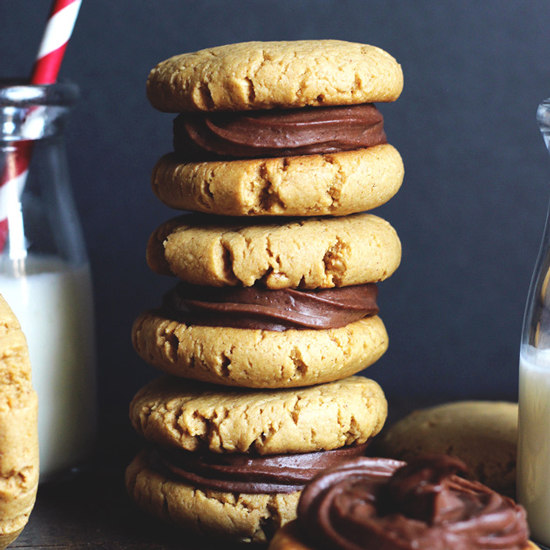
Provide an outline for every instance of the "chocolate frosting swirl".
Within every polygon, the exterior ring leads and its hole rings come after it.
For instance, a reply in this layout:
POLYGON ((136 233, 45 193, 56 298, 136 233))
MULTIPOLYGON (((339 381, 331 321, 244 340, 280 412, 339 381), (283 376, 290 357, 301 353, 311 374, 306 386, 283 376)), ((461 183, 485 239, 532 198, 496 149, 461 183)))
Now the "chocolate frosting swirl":
POLYGON ((383 116, 373 104, 360 104, 362 105, 239 112, 225 113, 181 113, 173 122, 175 152, 185 158, 201 160, 222 157, 248 158, 314 154, 352 150, 387 143, 383 125, 383 116))
POLYGON ((313 290, 297 290, 293 289, 271 290, 259 286, 245 287, 202 287, 181 282, 164 296, 163 307, 169 315, 188 324, 282 331, 292 328, 303 329, 324 329, 341 327, 367 316, 378 314, 378 308, 376 304, 377 286, 373 283, 337 288, 313 290))
POLYGON ((347 460, 364 455, 368 442, 360 445, 349 446, 333 450, 307 453, 261 456, 257 455, 202 453, 189 452, 179 449, 157 449, 150 452, 151 459, 172 475, 199 488, 251 494, 288 493, 300 490, 317 474, 326 469, 347 460))
POLYGON ((498 494, 482 484, 465 480, 454 473, 467 471, 465 465, 456 458, 442 455, 415 459, 408 464, 385 459, 360 458, 317 476, 302 494, 298 508, 298 520, 308 536, 322 548, 344 550, 439 550, 451 548, 455 550, 520 550, 526 547, 529 536, 524 509, 508 498, 498 494))

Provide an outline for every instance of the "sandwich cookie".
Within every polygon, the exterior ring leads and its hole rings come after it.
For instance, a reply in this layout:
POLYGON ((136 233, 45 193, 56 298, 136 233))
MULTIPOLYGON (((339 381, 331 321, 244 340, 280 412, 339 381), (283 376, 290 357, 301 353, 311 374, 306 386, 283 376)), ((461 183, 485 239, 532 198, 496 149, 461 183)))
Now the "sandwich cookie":
POLYGON ((388 337, 376 305, 377 282, 391 275, 400 262, 400 242, 393 228, 381 218, 368 214, 357 214, 337 219, 312 218, 283 224, 267 223, 257 225, 245 220, 221 222, 199 216, 182 216, 161 226, 150 238, 147 255, 149 264, 154 271, 178 276, 182 281, 166 298, 161 309, 144 311, 135 321, 132 332, 133 346, 143 359, 166 373, 213 383, 255 388, 281 388, 316 384, 337 380, 356 373, 376 362, 388 348, 388 337))
POLYGON ((37 396, 32 387, 31 376, 31 368, 26 340, 17 319, 0 294, 0 474, 2 481, 0 485, 0 548, 4 548, 16 539, 27 523, 35 502, 39 476, 38 431, 38 407, 37 396))
POLYGON ((384 456, 404 460, 408 460, 425 453, 442 453, 457 457, 466 464, 468 478, 481 482, 496 491, 511 496, 515 496, 518 411, 517 403, 490 401, 458 401, 416 411, 396 423, 387 430, 379 441, 377 452, 384 456))
POLYGON ((345 215, 375 208, 390 199, 401 186, 404 170, 400 155, 386 140, 382 115, 372 102, 395 101, 403 88, 402 69, 392 56, 377 47, 333 40, 286 42, 255 42, 230 45, 177 56, 161 63, 151 71, 147 85, 148 100, 159 110, 180 113, 174 122, 174 154, 163 156, 154 169, 152 183, 155 193, 168 206, 179 209, 234 216, 288 216, 345 215))
POLYGON ((381 430, 387 414, 386 399, 377 383, 362 377, 351 377, 342 381, 295 390, 261 391, 234 390, 167 377, 153 381, 136 395, 130 407, 130 417, 135 430, 150 443, 151 447, 137 456, 125 473, 128 492, 143 510, 168 522, 205 535, 227 537, 242 541, 265 542, 277 528, 294 519, 301 489, 313 476, 326 468, 364 454, 367 443, 381 430))
POLYGON ((421 548, 457 550, 490 550, 496 548, 507 550, 538 550, 537 546, 530 541, 525 510, 510 499, 498 494, 482 484, 459 477, 465 470, 465 465, 456 458, 443 455, 431 455, 417 458, 408 463, 380 458, 359 458, 329 469, 315 477, 305 489, 300 497, 297 520, 287 524, 276 533, 268 550, 370 550, 374 548, 397 550, 421 548))

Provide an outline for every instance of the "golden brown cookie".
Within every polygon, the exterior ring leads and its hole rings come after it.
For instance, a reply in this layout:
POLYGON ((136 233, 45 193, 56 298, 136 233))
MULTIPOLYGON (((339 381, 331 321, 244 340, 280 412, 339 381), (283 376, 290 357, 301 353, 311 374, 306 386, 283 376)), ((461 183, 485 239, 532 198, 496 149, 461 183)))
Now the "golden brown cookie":
POLYGON ((190 326, 166 317, 158 310, 150 310, 141 314, 135 321, 132 331, 132 339, 135 350, 143 359, 164 372, 178 376, 217 384, 255 388, 280 388, 310 385, 341 379, 361 371, 376 362, 388 349, 388 335, 379 316, 368 317, 339 328, 318 330, 307 330, 289 329, 282 332, 254 329, 244 329, 224 327, 190 326))
POLYGON ((385 144, 368 148, 331 154, 298 156, 281 158, 185 163, 180 162, 175 154, 171 153, 161 158, 153 170, 152 187, 157 197, 167 206, 177 209, 232 216, 318 216, 325 215, 340 216, 373 209, 383 204, 396 194, 402 183, 404 175, 403 163, 397 150, 390 145, 385 144))
POLYGON ((189 451, 207 449, 214 452, 235 453, 257 453, 261 455, 288 453, 301 453, 334 449, 355 443, 360 444, 379 433, 387 416, 387 404, 383 391, 377 383, 367 378, 356 376, 335 382, 310 387, 284 390, 258 391, 221 387, 164 376, 150 383, 139 391, 130 405, 130 418, 136 431, 147 440, 162 446, 179 447, 189 451))
POLYGON ((311 218, 272 220, 221 218, 216 216, 196 215, 183 215, 161 225, 150 237, 147 249, 148 266, 157 273, 176 276, 189 283, 210 286, 249 286, 260 283, 271 289, 294 288, 327 288, 382 281, 390 276, 398 268, 401 258, 401 244, 395 231, 388 222, 371 214, 353 214, 340 218, 311 218))
POLYGON ((303 40, 284 42, 250 42, 227 45, 175 56, 157 65, 150 73, 147 84, 147 95, 153 107, 165 112, 266 109, 280 107, 322 106, 394 101, 400 95, 403 85, 403 74, 400 66, 390 54, 374 46, 334 40, 303 40))
POLYGON ((518 408, 517 403, 482 401, 460 401, 415 411, 389 428, 377 442, 377 451, 383 456, 407 461, 420 454, 429 453, 443 453, 458 457, 468 466, 470 478, 481 482, 496 491, 512 497, 515 493, 518 408))
POLYGON ((31 368, 26 340, 22 332, 18 321, 5 300, 0 295, 0 548, 4 548, 18 536, 26 524, 35 502, 39 473, 37 411, 37 397, 32 387, 31 378, 31 368))
POLYGON ((296 507, 301 491, 285 494, 253 494, 233 493, 199 489, 166 476, 150 466, 143 452, 135 458, 126 471, 126 484, 128 492, 142 510, 170 524, 204 535, 222 537, 244 542, 264 543, 271 537, 275 530, 296 517, 296 507))
MULTIPOLYGON (((226 453, 253 457, 337 450, 350 445, 361 445, 380 431, 387 415, 387 404, 380 386, 367 378, 352 377, 340 382, 291 390, 265 391, 236 390, 164 376, 154 381, 138 392, 130 405, 130 418, 135 429, 154 448, 191 451, 202 457, 226 453)), ((267 483, 256 495, 234 490, 206 489, 197 478, 188 479, 179 474, 176 455, 176 468, 167 469, 157 453, 144 453, 139 455, 127 469, 126 482, 129 494, 143 510, 177 526, 203 534, 226 537, 242 541, 265 542, 275 530, 296 517, 296 506, 303 486, 299 485, 287 492, 277 485, 270 492, 267 483)), ((300 462, 292 462, 292 470, 300 462)))

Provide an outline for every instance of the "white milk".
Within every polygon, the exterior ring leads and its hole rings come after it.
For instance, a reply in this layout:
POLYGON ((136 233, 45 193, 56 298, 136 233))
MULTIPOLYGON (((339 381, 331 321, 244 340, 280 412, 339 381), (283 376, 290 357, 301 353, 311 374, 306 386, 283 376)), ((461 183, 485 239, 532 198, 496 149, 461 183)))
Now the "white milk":
POLYGON ((546 546, 550 546, 550 350, 539 350, 530 346, 523 346, 520 355, 518 457, 517 472, 517 500, 526 508, 532 539, 546 546))
POLYGON ((89 454, 95 440, 97 407, 96 392, 93 311, 91 282, 89 266, 73 268, 56 259, 30 256, 26 261, 27 276, 13 277, 0 273, 0 291, 18 318, 28 342, 32 368, 33 385, 38 395, 39 404, 40 481, 47 481, 80 466, 89 454))

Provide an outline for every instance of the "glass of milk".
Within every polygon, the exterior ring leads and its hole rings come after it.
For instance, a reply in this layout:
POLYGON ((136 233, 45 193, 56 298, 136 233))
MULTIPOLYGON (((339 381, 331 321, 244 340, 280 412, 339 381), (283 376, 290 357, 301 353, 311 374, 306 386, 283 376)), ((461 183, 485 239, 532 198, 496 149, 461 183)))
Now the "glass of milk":
MULTIPOLYGON (((547 220, 540 251, 530 288, 525 314, 520 352, 518 449, 517 476, 517 500, 526 508, 532 539, 541 545, 550 546, 550 287, 550 216, 547 220)), ((550 99, 541 103, 537 112, 537 119, 546 145, 550 150, 550 99)))
POLYGON ((67 166, 64 141, 64 130, 70 110, 78 98, 78 87, 68 83, 40 86, 0 82, 0 291, 15 313, 27 338, 32 366, 33 384, 39 399, 40 482, 59 480, 74 473, 84 466, 94 446, 97 420, 96 374, 93 303, 90 270, 79 221, 73 202, 67 166))

